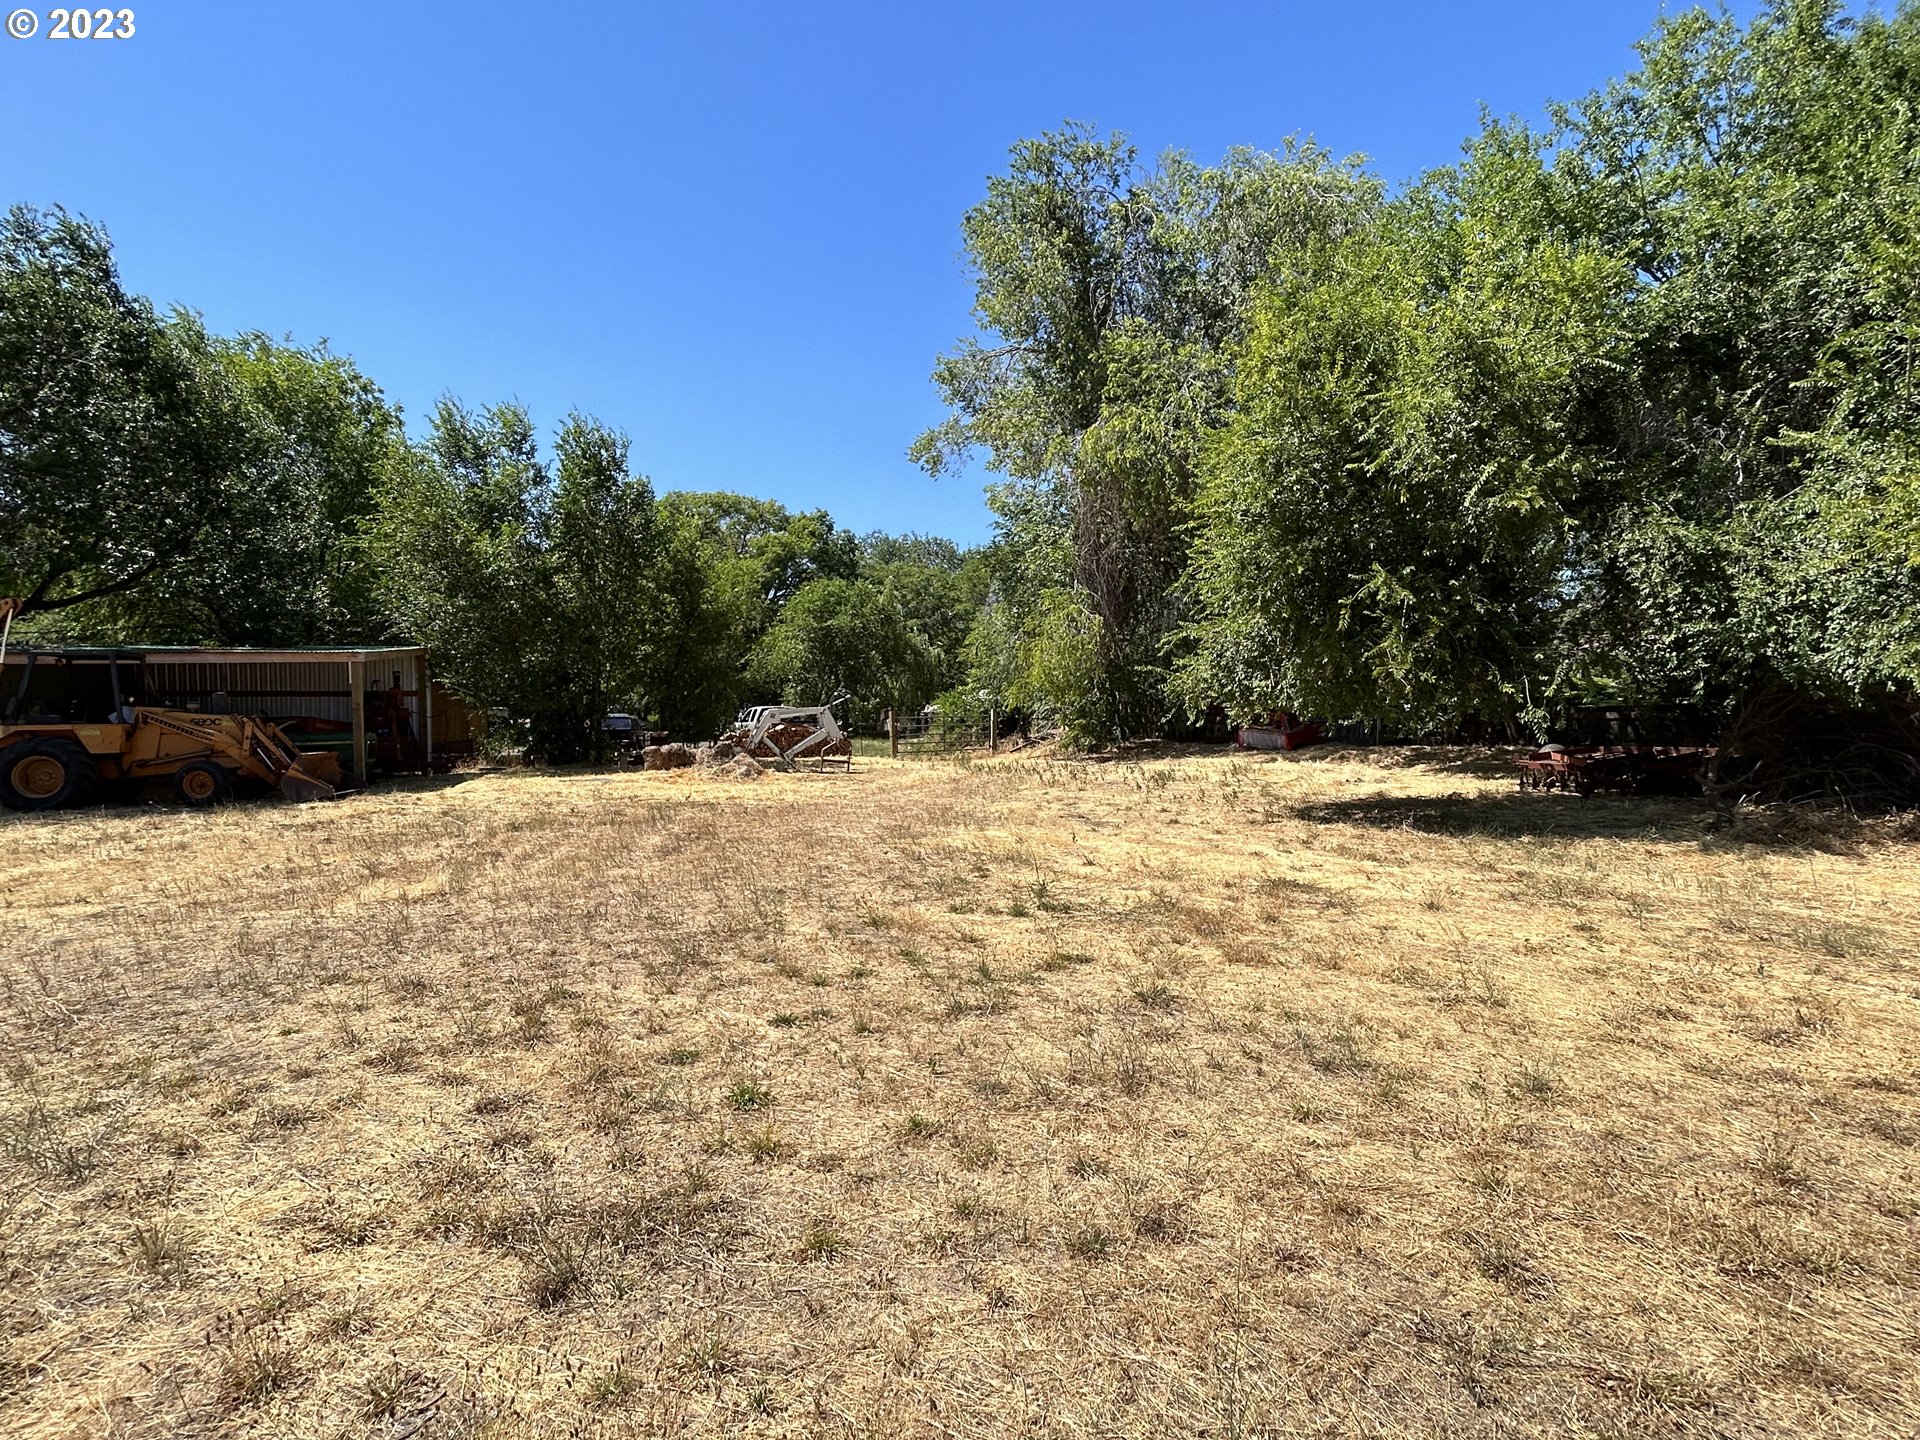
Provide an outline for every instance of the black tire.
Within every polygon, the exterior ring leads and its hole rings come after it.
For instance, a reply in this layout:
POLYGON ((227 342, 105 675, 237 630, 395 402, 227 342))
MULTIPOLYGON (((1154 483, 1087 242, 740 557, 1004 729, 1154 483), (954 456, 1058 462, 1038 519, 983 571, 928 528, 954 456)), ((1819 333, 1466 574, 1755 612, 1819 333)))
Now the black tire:
POLYGON ((83 747, 71 741, 52 738, 31 739, 0 749, 0 802, 15 810, 45 811, 83 802, 97 774, 96 763, 83 747))
POLYGON ((172 786, 175 797, 184 805, 202 807, 219 803, 231 797, 233 786, 231 777, 225 768, 211 761, 201 760, 184 765, 172 776, 172 786))

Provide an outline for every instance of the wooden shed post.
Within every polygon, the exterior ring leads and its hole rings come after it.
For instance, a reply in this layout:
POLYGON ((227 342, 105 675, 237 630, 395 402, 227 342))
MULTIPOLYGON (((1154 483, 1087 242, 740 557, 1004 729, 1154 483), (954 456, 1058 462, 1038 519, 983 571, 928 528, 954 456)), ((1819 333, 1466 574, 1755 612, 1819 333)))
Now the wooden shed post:
POLYGON ((419 713, 421 718, 422 744, 427 773, 432 774, 433 734, 433 725, 429 652, 423 649, 418 655, 418 668, 420 691, 419 713))
POLYGON ((353 752, 352 761, 353 774, 357 783, 364 787, 367 782, 365 699, 366 664, 364 657, 353 657, 347 663, 353 752))

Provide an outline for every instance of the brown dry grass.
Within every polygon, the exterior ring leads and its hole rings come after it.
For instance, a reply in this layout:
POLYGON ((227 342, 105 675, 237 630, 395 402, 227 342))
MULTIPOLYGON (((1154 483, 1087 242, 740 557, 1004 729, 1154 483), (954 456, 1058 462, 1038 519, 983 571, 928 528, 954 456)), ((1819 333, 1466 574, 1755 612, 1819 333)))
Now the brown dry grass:
POLYGON ((1920 847, 1896 837, 1714 839, 1682 804, 1521 796, 1471 755, 1320 752, 1292 758, 864 764, 849 777, 485 776, 301 808, 266 803, 202 815, 138 808, 1 823, 0 1431, 12 1436, 721 1434, 874 1436, 1909 1435, 1919 1426, 1920 847))

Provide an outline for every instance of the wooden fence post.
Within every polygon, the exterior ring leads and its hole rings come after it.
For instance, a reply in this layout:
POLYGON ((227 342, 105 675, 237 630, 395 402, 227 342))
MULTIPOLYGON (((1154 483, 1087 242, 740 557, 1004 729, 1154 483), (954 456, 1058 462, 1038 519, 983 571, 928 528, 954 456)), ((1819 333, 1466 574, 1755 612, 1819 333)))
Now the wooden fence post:
POLYGON ((898 738, 894 711, 890 706, 887 711, 886 718, 890 758, 895 760, 899 758, 898 738))
POLYGON ((365 714, 366 665, 364 656, 347 660, 350 717, 353 751, 352 770, 354 781, 363 788, 368 784, 368 764, 366 754, 366 742, 367 736, 365 714))

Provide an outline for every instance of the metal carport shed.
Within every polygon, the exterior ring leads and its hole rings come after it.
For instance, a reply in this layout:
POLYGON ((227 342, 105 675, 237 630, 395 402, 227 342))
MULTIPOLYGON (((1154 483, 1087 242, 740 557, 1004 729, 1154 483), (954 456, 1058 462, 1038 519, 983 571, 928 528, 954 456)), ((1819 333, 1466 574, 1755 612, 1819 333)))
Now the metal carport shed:
POLYGON ((231 711, 264 715, 299 733, 303 744, 340 746, 349 734, 351 749, 342 756, 344 768, 362 785, 368 779, 368 696, 391 703, 409 722, 426 769, 431 763, 433 720, 428 651, 423 647, 307 647, 295 649, 213 648, 130 644, 107 647, 19 647, 6 651, 0 697, 25 689, 29 674, 21 667, 67 669, 79 681, 78 671, 115 666, 119 691, 143 703, 192 710, 206 709, 216 695, 224 695, 231 711), (339 741, 312 731, 338 731, 339 741), (304 730, 299 721, 318 722, 304 730))

